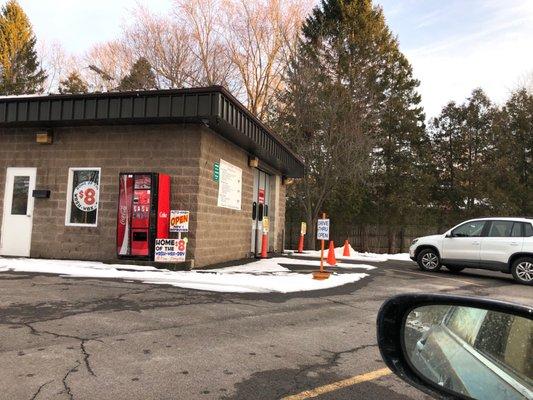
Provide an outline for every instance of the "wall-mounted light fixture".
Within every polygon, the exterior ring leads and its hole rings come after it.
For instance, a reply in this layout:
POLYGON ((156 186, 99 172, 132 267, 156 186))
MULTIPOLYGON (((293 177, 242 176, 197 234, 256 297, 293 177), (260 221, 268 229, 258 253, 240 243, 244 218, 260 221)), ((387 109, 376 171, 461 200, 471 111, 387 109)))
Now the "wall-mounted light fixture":
POLYGON ((290 177, 283 176, 282 179, 282 184, 288 186, 294 183, 294 179, 292 178, 288 178, 290 177))
POLYGON ((259 165, 259 161, 258 157, 255 157, 249 156, 248 161, 249 167, 257 168, 259 165))
POLYGON ((53 142, 53 135, 52 131, 40 131, 36 133, 36 143, 46 145, 52 144, 53 142))

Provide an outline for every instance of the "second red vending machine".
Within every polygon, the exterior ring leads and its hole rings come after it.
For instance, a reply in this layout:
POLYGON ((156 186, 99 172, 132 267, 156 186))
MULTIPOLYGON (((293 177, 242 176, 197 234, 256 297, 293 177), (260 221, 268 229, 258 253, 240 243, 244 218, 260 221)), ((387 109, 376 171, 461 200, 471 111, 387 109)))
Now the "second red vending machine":
POLYGON ((170 190, 170 179, 168 175, 150 172, 151 173, 119 173, 119 195, 117 225, 117 256, 124 258, 133 258, 153 260, 154 254, 155 239, 169 238, 170 190))

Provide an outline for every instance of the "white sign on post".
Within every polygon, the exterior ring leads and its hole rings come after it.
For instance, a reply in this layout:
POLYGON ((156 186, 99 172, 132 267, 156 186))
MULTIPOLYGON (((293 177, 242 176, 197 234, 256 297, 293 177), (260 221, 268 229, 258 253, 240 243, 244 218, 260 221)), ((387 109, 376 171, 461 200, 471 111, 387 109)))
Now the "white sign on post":
POLYGON ((187 241, 184 239, 156 239, 155 244, 155 251, 154 262, 165 262, 167 263, 182 262, 186 260, 186 253, 187 241))
POLYGON ((330 219, 318 219, 317 228, 317 239, 320 240, 329 240, 330 219))
POLYGON ((189 211, 183 210, 171 210, 170 215, 170 232, 176 233, 188 232, 189 226, 189 211))
POLYGON ((219 189, 217 206, 237 210, 241 210, 242 188, 242 169, 221 159, 220 161, 219 184, 219 189))

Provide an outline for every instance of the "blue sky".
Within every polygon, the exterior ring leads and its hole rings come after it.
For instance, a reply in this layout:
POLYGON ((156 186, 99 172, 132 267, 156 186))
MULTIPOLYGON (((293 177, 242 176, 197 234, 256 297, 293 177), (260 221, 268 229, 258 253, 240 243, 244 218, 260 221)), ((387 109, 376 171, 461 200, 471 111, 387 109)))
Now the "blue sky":
MULTIPOLYGON (((443 105, 451 100, 463 101, 475 87, 482 87, 497 102, 504 101, 510 92, 525 75, 533 71, 533 0, 377 0, 383 7, 389 26, 399 38, 401 48, 413 65, 415 75, 421 82, 420 90, 427 116, 435 116, 443 105)), ((92 0, 88 1, 60 0, 19 0, 33 24, 37 37, 48 41, 59 41, 69 52, 82 53, 94 43, 119 36, 121 26, 127 23, 128 11, 138 3, 163 13, 171 7, 171 0, 92 0)))

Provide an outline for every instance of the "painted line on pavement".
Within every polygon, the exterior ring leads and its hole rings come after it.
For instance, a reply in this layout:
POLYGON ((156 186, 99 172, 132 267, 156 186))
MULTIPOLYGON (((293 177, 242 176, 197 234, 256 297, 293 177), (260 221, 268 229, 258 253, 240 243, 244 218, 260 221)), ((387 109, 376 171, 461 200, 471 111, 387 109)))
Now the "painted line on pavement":
POLYGON ((377 370, 359 375, 329 384, 322 386, 293 395, 282 398, 281 400, 302 400, 316 397, 324 394, 361 383, 370 381, 392 374, 391 370, 387 368, 377 370))
MULTIPOLYGON (((484 285, 469 281, 453 278, 443 276, 435 275, 433 276, 442 279, 445 279, 459 282, 464 283, 471 285, 482 287, 487 286, 485 285, 484 285)), ((397 269, 390 268, 387 270, 391 270, 397 272, 411 274, 427 277, 427 278, 432 277, 432 275, 417 272, 401 270, 397 269)), ((384 271, 388 271, 386 270, 384 269, 384 271)))

